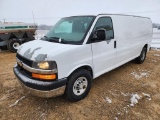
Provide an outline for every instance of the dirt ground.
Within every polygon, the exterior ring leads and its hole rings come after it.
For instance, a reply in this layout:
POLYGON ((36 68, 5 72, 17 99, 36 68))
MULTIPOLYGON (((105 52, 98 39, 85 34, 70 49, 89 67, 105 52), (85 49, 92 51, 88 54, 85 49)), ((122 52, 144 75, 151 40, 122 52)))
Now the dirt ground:
POLYGON ((61 119, 74 120, 84 120, 82 119, 90 120, 94 119, 115 120, 160 120, 160 51, 156 50, 151 50, 147 55, 146 61, 142 64, 136 64, 132 61, 95 79, 93 82, 92 88, 88 96, 84 99, 78 102, 73 103, 68 101, 62 96, 48 99, 40 98, 31 95, 24 92, 22 88, 17 81, 13 73, 12 69, 15 63, 15 53, 7 51, 0 52, 0 120, 10 120, 14 119, 19 120, 57 120, 61 119), (135 100, 139 103, 131 105, 131 97, 137 94, 140 98, 135 100))

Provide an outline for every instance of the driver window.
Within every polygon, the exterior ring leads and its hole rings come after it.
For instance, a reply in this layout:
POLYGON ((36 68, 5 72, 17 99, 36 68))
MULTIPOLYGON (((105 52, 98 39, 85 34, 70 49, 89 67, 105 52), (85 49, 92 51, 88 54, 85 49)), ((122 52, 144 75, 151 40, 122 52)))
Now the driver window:
POLYGON ((94 32, 98 29, 105 29, 106 31, 106 39, 109 40, 114 38, 114 34, 112 21, 110 17, 102 17, 100 18, 99 18, 94 28, 94 32))

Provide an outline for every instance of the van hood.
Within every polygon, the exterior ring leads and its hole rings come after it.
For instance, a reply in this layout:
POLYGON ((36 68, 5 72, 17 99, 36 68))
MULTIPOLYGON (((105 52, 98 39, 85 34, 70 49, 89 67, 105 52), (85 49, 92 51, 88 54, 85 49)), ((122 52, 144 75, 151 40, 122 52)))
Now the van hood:
POLYGON ((52 53, 53 53, 53 54, 58 52, 59 51, 68 47, 74 46, 75 45, 63 44, 59 43, 51 42, 40 40, 33 40, 35 41, 28 42, 24 44, 21 45, 18 50, 17 53, 22 56, 30 60, 37 61, 42 61, 47 60, 48 55, 52 53))

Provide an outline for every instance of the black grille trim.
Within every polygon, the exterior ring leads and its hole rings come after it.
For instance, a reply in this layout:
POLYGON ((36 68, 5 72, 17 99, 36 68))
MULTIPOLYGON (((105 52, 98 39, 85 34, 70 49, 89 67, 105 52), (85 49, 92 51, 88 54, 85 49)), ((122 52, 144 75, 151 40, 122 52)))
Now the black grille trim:
POLYGON ((16 57, 25 64, 29 66, 29 67, 33 67, 32 66, 33 61, 29 60, 28 59, 23 57, 17 53, 16 57))
POLYGON ((24 69, 23 70, 24 73, 27 77, 32 78, 32 73, 24 69))
POLYGON ((23 72, 27 77, 32 78, 32 73, 24 69, 18 64, 17 63, 17 68, 23 72))

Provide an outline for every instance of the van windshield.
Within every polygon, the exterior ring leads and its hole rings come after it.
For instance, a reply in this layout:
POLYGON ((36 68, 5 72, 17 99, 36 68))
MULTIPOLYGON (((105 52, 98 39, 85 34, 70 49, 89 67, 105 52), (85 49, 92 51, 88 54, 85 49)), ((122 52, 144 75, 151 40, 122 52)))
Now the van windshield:
POLYGON ((69 17, 60 19, 46 35, 41 39, 47 40, 51 42, 56 42, 68 44, 82 44, 87 33, 95 17, 93 16, 75 16, 73 17, 69 17))

